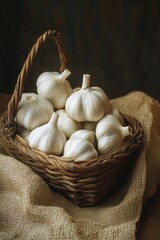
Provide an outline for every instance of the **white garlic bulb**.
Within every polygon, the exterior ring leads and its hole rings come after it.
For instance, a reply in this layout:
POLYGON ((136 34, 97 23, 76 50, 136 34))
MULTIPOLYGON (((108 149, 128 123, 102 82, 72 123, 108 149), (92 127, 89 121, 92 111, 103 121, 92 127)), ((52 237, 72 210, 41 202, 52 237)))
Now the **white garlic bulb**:
POLYGON ((131 130, 129 126, 123 127, 120 122, 114 115, 110 114, 108 114, 98 122, 96 129, 96 134, 98 141, 98 151, 102 154, 106 154, 117 149, 118 148, 124 143, 124 140, 127 135, 130 135, 131 130))
POLYGON ((63 149, 66 142, 66 138, 63 132, 57 127, 58 115, 59 114, 53 113, 48 123, 33 130, 29 135, 28 139, 29 145, 30 147, 44 152, 49 154, 53 154, 59 156, 63 153, 63 149))
POLYGON ((77 138, 84 139, 90 142, 95 146, 97 142, 96 135, 94 131, 86 130, 87 129, 82 129, 80 130, 79 130, 73 133, 70 137, 70 139, 73 138, 77 138))
POLYGON ((91 131, 95 131, 97 123, 97 122, 90 121, 86 121, 81 123, 82 127, 82 129, 90 130, 91 131))
POLYGON ((64 151, 63 156, 67 158, 72 158, 76 160, 74 161, 80 161, 92 159, 96 158, 98 155, 98 154, 92 143, 84 139, 76 138, 72 138, 67 141, 64 147, 64 151))
POLYGON ((62 109, 55 112, 59 115, 58 121, 58 125, 59 129, 61 129, 65 135, 67 139, 68 138, 73 134, 73 133, 81 128, 81 123, 75 121, 68 115, 64 109, 62 109))
POLYGON ((41 97, 34 93, 24 93, 23 92, 22 97, 18 105, 16 116, 16 122, 20 125, 24 127, 29 130, 32 130, 37 127, 48 122, 54 110, 52 104, 47 100, 41 97))
POLYGON ((22 126, 18 125, 18 133, 24 140, 28 141, 28 137, 31 131, 32 130, 29 130, 25 128, 22 126))
POLYGON ((102 118, 103 116, 109 112, 109 102, 108 98, 102 89, 98 87, 90 87, 90 75, 86 74, 83 75, 83 80, 82 87, 80 90, 76 91, 73 93, 71 95, 67 100, 65 105, 66 111, 70 116, 70 117, 76 121, 80 122, 89 121, 93 121, 95 122, 102 118))
POLYGON ((67 69, 66 69, 60 74, 56 72, 45 72, 41 74, 38 78, 36 83, 37 87, 37 91, 40 96, 42 96, 50 101, 53 105, 55 109, 59 109, 64 108, 66 100, 70 95, 72 93, 72 89, 70 83, 66 80, 69 75, 71 74, 69 70, 67 69))

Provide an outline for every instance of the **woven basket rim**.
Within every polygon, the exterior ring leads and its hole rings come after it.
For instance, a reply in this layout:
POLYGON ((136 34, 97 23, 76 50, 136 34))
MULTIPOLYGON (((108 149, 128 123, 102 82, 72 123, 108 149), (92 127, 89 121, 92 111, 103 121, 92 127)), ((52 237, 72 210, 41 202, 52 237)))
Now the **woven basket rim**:
MULTIPOLYGON (((105 163, 111 164, 119 159, 121 155, 127 154, 128 151, 128 156, 132 154, 135 150, 139 148, 142 143, 143 135, 143 130, 141 124, 138 120, 133 117, 129 116, 125 114, 121 114, 125 122, 131 121, 130 122, 129 126, 133 129, 133 134, 129 137, 123 145, 116 150, 107 154, 102 155, 92 159, 80 161, 76 161, 73 157, 72 159, 45 153, 35 149, 31 149, 28 144, 20 135, 16 134, 15 135, 14 137, 9 139, 10 143, 11 144, 16 145, 15 150, 21 148, 22 144, 24 148, 28 149, 28 152, 30 152, 36 155, 36 156, 40 156, 39 161, 43 163, 45 161, 41 159, 46 159, 46 164, 47 162, 51 164, 52 164, 52 161, 56 161, 58 163, 62 166, 66 166, 68 169, 68 166, 78 168, 87 168, 92 166, 96 167, 102 167, 105 163), (135 129, 134 130, 133 125, 135 125, 135 129)), ((5 134, 4 128, 6 128, 7 123, 7 111, 1 115, 1 130, 3 133, 3 139, 7 138, 5 134)), ((8 131, 10 127, 7 127, 8 131)))

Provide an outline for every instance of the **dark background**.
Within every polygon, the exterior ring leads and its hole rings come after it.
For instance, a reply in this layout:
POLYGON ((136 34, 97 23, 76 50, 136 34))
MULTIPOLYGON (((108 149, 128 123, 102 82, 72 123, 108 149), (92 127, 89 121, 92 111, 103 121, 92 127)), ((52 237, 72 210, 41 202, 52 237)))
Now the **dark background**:
MULTIPOLYGON (((0 93, 11 93, 13 92, 17 77, 28 54, 38 37, 48 29, 56 29, 62 31, 65 46, 68 58, 68 67, 72 73, 69 79, 73 87, 80 86, 83 73, 91 74, 92 78, 92 85, 98 85, 103 88, 109 97, 112 98, 126 94, 131 91, 137 90, 144 91, 155 98, 159 99, 160 93, 160 0, 61 0, 0 0, 0 25, 1 29, 0 36, 0 93)), ((39 53, 35 63, 25 85, 25 91, 35 91, 35 84, 37 76, 44 71, 59 71, 59 61, 56 48, 54 42, 48 42, 39 53)))

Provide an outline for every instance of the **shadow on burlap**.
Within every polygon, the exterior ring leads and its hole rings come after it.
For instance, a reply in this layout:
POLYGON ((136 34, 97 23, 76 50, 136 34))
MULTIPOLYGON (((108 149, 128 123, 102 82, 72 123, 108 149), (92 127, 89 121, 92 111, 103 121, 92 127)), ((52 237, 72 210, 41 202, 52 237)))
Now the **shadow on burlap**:
POLYGON ((122 112, 137 118, 142 124, 144 131, 144 146, 133 168, 133 170, 125 184, 105 198, 103 202, 98 206, 86 208, 81 208, 76 205, 57 193, 51 191, 42 178, 33 172, 29 167, 13 158, 5 156, 1 153, 0 157, 0 235, 0 239, 8 240, 10 239, 33 240, 73 240, 80 240, 85 239, 90 240, 124 240, 130 240, 135 239, 136 224, 140 217, 143 201, 153 196, 160 181, 160 177, 159 173, 160 167, 160 153, 158 145, 160 145, 160 107, 158 102, 141 92, 133 92, 123 97, 118 98, 111 101, 113 105, 122 112))

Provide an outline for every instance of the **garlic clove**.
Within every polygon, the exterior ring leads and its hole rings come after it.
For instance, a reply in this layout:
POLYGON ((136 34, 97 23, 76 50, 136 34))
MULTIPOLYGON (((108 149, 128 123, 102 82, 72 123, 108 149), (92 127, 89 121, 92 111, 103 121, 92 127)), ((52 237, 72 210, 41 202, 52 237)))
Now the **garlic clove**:
POLYGON ((29 130, 32 130, 37 127, 48 122, 54 110, 52 104, 47 100, 41 97, 34 93, 24 93, 23 92, 22 97, 18 105, 16 116, 16 122, 20 125, 24 127, 29 130))
POLYGON ((28 139, 29 145, 30 147, 41 151, 49 154, 53 154, 58 156, 62 155, 64 146, 66 142, 66 138, 63 132, 57 127, 58 115, 55 113, 53 113, 48 123, 37 128, 32 131, 29 135, 28 139))
POLYGON ((50 101, 53 105, 55 109, 59 109, 64 108, 66 100, 71 94, 73 90, 72 89, 70 84, 67 80, 67 77, 72 73, 67 69, 65 69, 61 74, 56 72, 45 72, 41 74, 38 78, 36 83, 37 87, 37 91, 40 96, 42 96, 50 101))
POLYGON ((64 150, 63 157, 69 158, 73 158, 76 161, 82 161, 96 158, 97 156, 98 158, 98 154, 96 150, 93 145, 88 141, 84 139, 74 138, 72 138, 67 141, 64 147, 64 150))
POLYGON ((70 139, 73 138, 77 138, 84 139, 90 142, 95 146, 96 146, 97 142, 96 135, 94 131, 87 130, 83 129, 79 130, 73 133, 70 137, 70 139))
POLYGON ((77 122, 70 117, 66 112, 65 109, 62 109, 55 112, 59 115, 58 121, 58 125, 59 129, 61 129, 65 135, 67 139, 68 138, 73 134, 73 133, 81 128, 81 123, 77 122))

